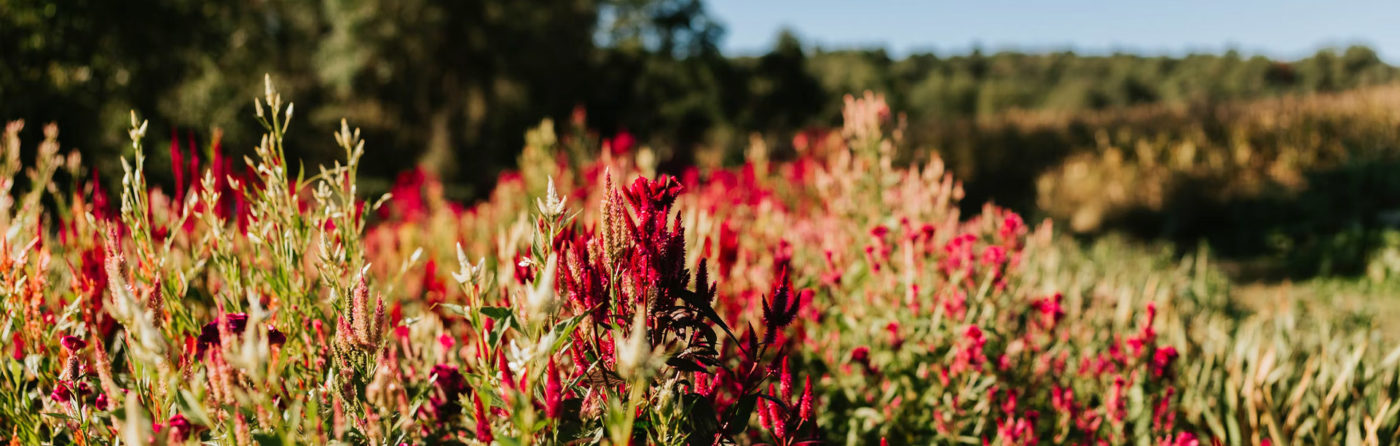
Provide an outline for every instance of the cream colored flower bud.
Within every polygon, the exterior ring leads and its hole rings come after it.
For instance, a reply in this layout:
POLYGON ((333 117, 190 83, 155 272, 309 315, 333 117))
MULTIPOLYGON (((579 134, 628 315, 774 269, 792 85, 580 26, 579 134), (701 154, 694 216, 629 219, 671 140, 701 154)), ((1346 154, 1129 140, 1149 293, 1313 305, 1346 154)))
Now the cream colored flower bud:
POLYGON ((644 381, 649 378, 655 367, 652 363, 655 352, 650 344, 645 313, 638 311, 635 316, 632 326, 631 334, 625 336, 619 332, 613 334, 615 344, 617 372, 625 379, 631 382, 644 381))

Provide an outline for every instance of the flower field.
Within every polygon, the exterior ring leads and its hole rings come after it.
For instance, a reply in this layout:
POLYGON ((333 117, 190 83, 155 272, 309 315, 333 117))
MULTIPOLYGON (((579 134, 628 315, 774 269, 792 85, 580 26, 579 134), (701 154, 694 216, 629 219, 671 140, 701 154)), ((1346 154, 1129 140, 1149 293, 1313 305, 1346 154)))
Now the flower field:
POLYGON ((740 167, 658 176, 653 154, 623 138, 601 140, 587 131, 583 114, 558 128, 548 120, 527 135, 518 170, 501 176, 489 199, 466 207, 448 201, 434 177, 405 172, 387 197, 365 197, 356 190, 358 163, 368 143, 347 123, 334 132, 344 160, 316 168, 289 165, 282 138, 296 116, 270 83, 252 114, 267 130, 253 157, 233 160, 219 145, 147 147, 147 124, 132 115, 130 156, 118 191, 103 191, 76 156, 61 153, 56 127, 48 127, 33 162, 20 162, 19 122, 6 127, 0 170, 0 336, 7 352, 0 367, 0 434, 14 444, 594 444, 1394 444, 1400 439, 1400 349, 1362 325, 1284 312, 1258 316, 1234 303, 1231 287, 1204 249, 1184 257, 1110 238, 1086 245, 989 203, 973 216, 959 212, 962 188, 937 157, 913 167, 893 162, 903 134, 881 96, 846 97, 843 128, 798 136, 795 154, 778 156, 756 142, 740 167), (147 183, 148 157, 173 170, 175 187, 168 191, 147 183))

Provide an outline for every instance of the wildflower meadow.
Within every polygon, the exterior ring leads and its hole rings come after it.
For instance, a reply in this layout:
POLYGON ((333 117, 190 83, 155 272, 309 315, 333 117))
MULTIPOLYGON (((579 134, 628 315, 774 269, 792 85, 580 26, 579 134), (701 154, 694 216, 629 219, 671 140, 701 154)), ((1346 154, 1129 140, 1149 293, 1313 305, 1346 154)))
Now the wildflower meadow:
POLYGON ((1205 247, 1182 255, 1113 238, 1085 242, 993 204, 963 203, 963 187, 937 155, 897 161, 906 131, 881 95, 846 96, 841 127, 797 134, 791 154, 770 150, 756 138, 738 165, 659 173, 655 153, 626 137, 599 138, 581 110, 567 122, 544 121, 527 134, 517 168, 501 175, 488 199, 466 205, 447 199, 441 182, 424 171, 404 172, 385 196, 368 196, 357 187, 362 155, 375 149, 350 122, 322 130, 343 156, 331 165, 307 166, 288 159, 283 140, 300 115, 270 80, 244 116, 266 130, 251 156, 235 158, 214 137, 202 145, 172 137, 167 149, 137 112, 132 111, 120 190, 106 190, 79 156, 64 151, 57 126, 45 126, 33 160, 20 158, 22 121, 10 122, 0 148, 0 319, 0 436, 13 444, 479 444, 744 445, 877 444, 1381 445, 1400 441, 1400 348, 1359 324, 1296 313, 1260 314, 1237 303, 1230 283, 1205 247), (169 169, 174 187, 147 181, 155 169, 169 169))

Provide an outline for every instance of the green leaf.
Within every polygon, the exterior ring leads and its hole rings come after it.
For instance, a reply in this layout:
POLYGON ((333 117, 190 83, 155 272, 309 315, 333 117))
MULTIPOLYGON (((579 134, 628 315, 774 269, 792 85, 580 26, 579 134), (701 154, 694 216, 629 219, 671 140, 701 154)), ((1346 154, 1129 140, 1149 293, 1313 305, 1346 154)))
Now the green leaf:
POLYGON ((178 394, 177 403, 180 407, 180 412, 186 416, 195 424, 202 426, 210 426, 213 424, 206 413, 204 412, 203 407, 191 393, 185 389, 180 389, 178 394))
POLYGON ((298 173, 295 182, 293 183, 298 190, 305 186, 305 172, 306 172, 304 160, 299 160, 298 167, 298 173))
POLYGON ((691 429, 692 434, 699 438, 711 438, 719 428, 717 424, 717 415, 713 406, 707 398, 697 393, 688 393, 682 396, 682 403, 686 409, 687 416, 685 421, 691 429))
POLYGON ((479 312, 486 316, 499 321, 504 321, 509 318, 513 318, 513 313, 509 308, 501 307, 482 307, 479 312))
POLYGON ((560 351, 564 344, 570 340, 572 332, 576 329, 586 314, 580 314, 561 321, 555 325, 551 331, 557 335, 555 340, 549 351, 554 352, 560 351))
POLYGON ((461 305, 456 304, 444 303, 439 303, 438 306, 445 309, 450 312, 462 316, 468 316, 469 312, 467 308, 461 305))
POLYGON ((253 438, 256 443, 261 446, 279 446, 283 444, 279 436, 274 433, 265 431, 258 431, 252 433, 253 438))
POLYGON ((733 406, 726 410, 725 423, 725 429, 724 433, 731 436, 741 433, 748 427, 749 420, 756 406, 758 398, 755 394, 743 395, 733 406))

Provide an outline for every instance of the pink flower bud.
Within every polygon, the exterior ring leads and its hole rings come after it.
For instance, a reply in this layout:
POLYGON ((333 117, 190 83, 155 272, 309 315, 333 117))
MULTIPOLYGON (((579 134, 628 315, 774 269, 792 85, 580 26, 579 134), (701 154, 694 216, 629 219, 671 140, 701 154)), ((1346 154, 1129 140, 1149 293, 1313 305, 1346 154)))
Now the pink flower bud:
POLYGON ((784 358, 782 362, 780 377, 780 385, 779 387, 782 395, 782 399, 785 403, 791 401, 792 401, 792 381, 793 377, 789 368, 789 362, 787 358, 784 358))
POLYGON ((546 379, 544 409, 547 417, 551 419, 557 419, 562 410, 562 385, 557 367, 554 359, 551 357, 548 363, 546 374, 546 379))
POLYGON ((810 376, 805 378, 805 383, 803 392, 799 406, 799 418, 804 421, 808 421, 812 420, 813 412, 813 390, 810 376))

